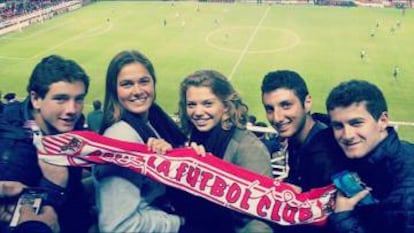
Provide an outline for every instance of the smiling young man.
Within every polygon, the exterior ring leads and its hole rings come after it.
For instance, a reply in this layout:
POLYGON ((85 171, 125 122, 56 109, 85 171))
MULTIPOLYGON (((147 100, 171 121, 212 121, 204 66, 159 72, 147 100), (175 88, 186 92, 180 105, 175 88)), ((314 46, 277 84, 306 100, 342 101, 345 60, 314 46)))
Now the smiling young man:
MULTIPOLYGON (((25 130, 33 130, 45 135, 50 135, 68 132, 75 129, 81 129, 79 122, 84 104, 84 99, 89 87, 89 77, 79 65, 75 62, 56 55, 52 55, 42 59, 36 66, 31 75, 27 89, 29 96, 22 103, 6 109, 3 113, 1 120, 1 127, 25 128, 25 130)), ((89 221, 85 195, 81 181, 81 168, 69 168, 52 165, 37 159, 36 148, 30 143, 7 141, 0 145, 1 168, 2 172, 0 176, 0 181, 10 181, 32 187, 41 187, 46 189, 47 195, 46 205, 50 205, 57 211, 61 232, 87 232, 89 221)), ((12 214, 5 208, 1 208, 1 221, 8 221, 12 214)))
POLYGON ((359 233, 372 232, 394 232, 405 233, 414 232, 414 145, 408 142, 400 141, 394 128, 389 126, 389 119, 386 101, 380 89, 367 81, 357 80, 351 80, 340 84, 331 91, 326 101, 326 107, 332 122, 333 135, 335 139, 347 158, 351 161, 351 169, 359 175, 361 180, 369 187, 350 198, 345 197, 341 192, 338 192, 335 209, 335 213, 329 216, 329 222, 332 227, 333 232, 355 232, 359 233), (377 204, 362 206, 357 204, 369 193, 378 200, 377 204))
POLYGON ((287 168, 287 177, 284 181, 297 185, 304 191, 317 187, 326 185, 330 183, 331 168, 332 164, 328 163, 329 158, 321 157, 321 161, 314 161, 307 152, 310 148, 312 139, 322 130, 328 127, 325 124, 313 118, 311 114, 312 101, 305 82, 299 74, 293 71, 287 70, 277 70, 269 73, 264 77, 261 88, 262 92, 262 102, 266 112, 266 116, 269 122, 279 134, 281 141, 287 142, 287 151, 288 155, 287 168))
MULTIPOLYGON (((335 143, 334 140, 324 141, 324 135, 318 135, 328 126, 312 117, 311 112, 312 101, 305 82, 299 74, 293 71, 287 70, 279 70, 268 73, 264 78, 261 86, 262 96, 262 102, 266 112, 266 116, 269 122, 279 134, 281 146, 276 146, 282 149, 280 151, 272 152, 271 158, 274 175, 282 175, 274 177, 298 186, 303 191, 307 191, 312 188, 322 187, 330 184, 332 175, 344 169, 345 164, 339 160, 345 160, 332 155, 325 148, 325 144, 335 143), (314 143, 318 141, 323 141, 323 143, 314 143)), ((293 232, 298 233, 325 232, 326 228, 305 225, 303 226, 281 227, 276 226, 275 232, 293 232)))

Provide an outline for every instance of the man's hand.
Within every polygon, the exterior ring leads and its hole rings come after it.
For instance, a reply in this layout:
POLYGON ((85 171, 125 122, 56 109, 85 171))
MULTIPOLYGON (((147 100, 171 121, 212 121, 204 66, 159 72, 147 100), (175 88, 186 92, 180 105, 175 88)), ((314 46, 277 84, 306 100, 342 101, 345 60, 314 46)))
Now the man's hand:
POLYGON ((12 197, 17 195, 21 193, 23 189, 23 188, 27 187, 27 186, 17 181, 0 181, 0 198, 5 197, 12 197))
POLYGON ((337 213, 342 212, 349 211, 353 210, 359 201, 360 201, 371 192, 371 188, 367 188, 359 192, 352 197, 350 198, 344 196, 342 192, 338 190, 337 193, 336 197, 335 208, 334 212, 337 213))
POLYGON ((15 202, 11 203, 4 202, 5 198, 9 198, 14 197, 19 195, 26 186, 23 184, 19 182, 15 181, 0 181, 0 221, 8 222, 11 220, 16 204, 15 202))
POLYGON ((40 214, 36 214, 30 206, 23 206, 20 210, 20 215, 19 224, 29 221, 39 221, 44 223, 49 226, 52 230, 52 231, 56 233, 60 231, 60 229, 58 221, 58 217, 54 209, 50 206, 46 206, 42 207, 39 213, 40 214))

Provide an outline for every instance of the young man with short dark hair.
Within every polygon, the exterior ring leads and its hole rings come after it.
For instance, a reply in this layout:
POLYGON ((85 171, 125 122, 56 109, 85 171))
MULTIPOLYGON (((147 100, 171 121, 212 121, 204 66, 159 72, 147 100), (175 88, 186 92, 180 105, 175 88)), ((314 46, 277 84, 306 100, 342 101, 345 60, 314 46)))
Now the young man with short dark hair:
POLYGON ((351 163, 350 168, 359 175, 360 179, 369 187, 349 198, 338 191, 334 213, 329 216, 329 222, 333 232, 355 232, 359 233, 372 232, 394 232, 405 233, 414 232, 414 145, 400 140, 394 128, 389 125, 389 119, 386 101, 380 89, 372 83, 360 80, 351 80, 340 84, 331 91, 326 101, 326 107, 331 120, 333 135, 337 143, 351 163), (371 205, 357 205, 369 192, 379 202, 371 205))
MULTIPOLYGON (((32 73, 27 87, 28 97, 22 103, 5 109, 0 120, 0 126, 3 132, 11 128, 29 131, 46 135, 50 135, 68 132, 75 129, 80 129, 78 124, 84 105, 84 99, 87 93, 89 85, 89 77, 81 67, 75 62, 56 55, 52 55, 42 59, 35 67, 32 73)), ((30 141, 20 140, 14 140, 1 136, 0 153, 0 183, 6 181, 12 181, 16 184, 32 187, 43 187, 47 192, 47 198, 44 203, 53 207, 58 215, 61 233, 86 232, 89 227, 90 221, 84 190, 81 181, 81 168, 55 166, 37 159, 37 151, 30 141)), ((11 207, 3 204, 0 209, 0 220, 7 222, 11 217, 11 207)))
MULTIPOLYGON (((281 146, 279 151, 272 152, 272 167, 275 168, 274 175, 279 175, 278 179, 283 178, 283 181, 296 185, 303 191, 309 191, 310 189, 325 186, 331 184, 330 176, 344 169, 345 164, 340 161, 341 159, 325 150, 325 146, 313 143, 324 139, 318 135, 327 125, 313 118, 311 114, 311 109, 312 101, 305 82, 299 74, 293 71, 287 70, 279 70, 268 73, 264 78, 261 89, 262 91, 262 102, 266 111, 266 115, 268 120, 278 133, 281 140, 281 146)), ((303 226, 281 227, 276 226, 275 232, 314 233, 326 232, 326 228, 308 225, 303 226)), ((333 140, 325 143, 335 143, 333 140)))

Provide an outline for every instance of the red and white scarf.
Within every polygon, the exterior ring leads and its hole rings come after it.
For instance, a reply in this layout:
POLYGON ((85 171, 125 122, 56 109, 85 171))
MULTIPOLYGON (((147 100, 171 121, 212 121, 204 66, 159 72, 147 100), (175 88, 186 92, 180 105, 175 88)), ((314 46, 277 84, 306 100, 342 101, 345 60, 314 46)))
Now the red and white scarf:
POLYGON ((101 164, 110 163, 130 169, 136 172, 147 176, 164 184, 178 188, 195 195, 237 211, 275 222, 281 225, 312 224, 323 224, 331 210, 332 199, 336 191, 332 185, 301 193, 297 193, 292 186, 255 173, 210 155, 201 158, 192 148, 184 148, 174 149, 163 155, 149 151, 144 144, 131 143, 104 137, 93 132, 83 131, 75 131, 70 133, 48 136, 34 136, 34 142, 38 150, 38 157, 49 163, 65 166, 90 166, 94 164, 101 164))

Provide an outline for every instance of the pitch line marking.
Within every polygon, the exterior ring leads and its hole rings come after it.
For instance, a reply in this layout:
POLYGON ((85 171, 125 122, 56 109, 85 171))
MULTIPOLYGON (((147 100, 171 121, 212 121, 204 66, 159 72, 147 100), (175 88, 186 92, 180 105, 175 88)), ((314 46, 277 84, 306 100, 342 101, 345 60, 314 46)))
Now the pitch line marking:
POLYGON ((96 37, 106 33, 112 29, 113 25, 114 24, 110 23, 105 25, 103 24, 99 25, 93 28, 91 28, 77 35, 63 41, 62 42, 55 45, 39 52, 29 57, 22 57, 2 56, 0 54, 0 59, 17 60, 26 60, 38 58, 41 55, 45 53, 61 47, 66 44, 70 42, 76 41, 76 40, 89 38, 96 37), (101 29, 104 28, 104 30, 100 31, 99 30, 101 29))
POLYGON ((249 48, 254 39, 254 38, 263 22, 268 13, 270 9, 270 7, 268 7, 265 12, 258 24, 256 26, 254 31, 250 37, 249 40, 246 45, 239 57, 231 72, 229 76, 229 80, 231 80, 234 74, 241 62, 249 48))

